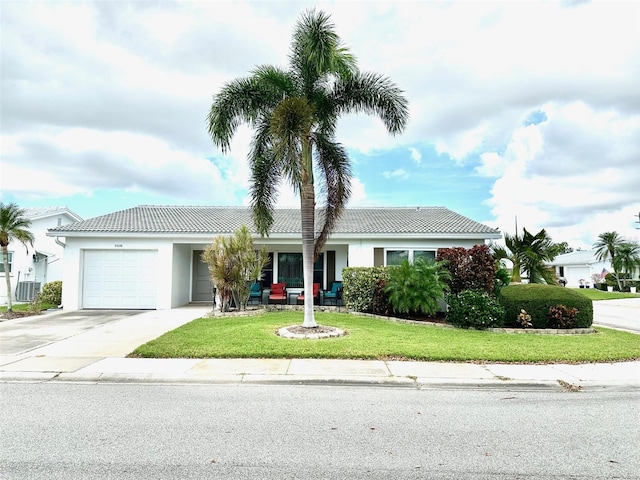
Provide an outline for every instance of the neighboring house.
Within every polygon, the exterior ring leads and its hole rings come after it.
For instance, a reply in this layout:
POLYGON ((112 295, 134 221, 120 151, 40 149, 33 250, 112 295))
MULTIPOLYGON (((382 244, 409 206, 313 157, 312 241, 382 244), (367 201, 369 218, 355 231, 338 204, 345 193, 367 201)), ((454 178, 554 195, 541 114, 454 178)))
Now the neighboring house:
MULTIPOLYGON (((140 206, 52 229, 48 235, 66 237, 63 303, 64 309, 115 308, 168 309, 199 301, 212 301, 212 290, 208 268, 200 259, 203 250, 218 235, 230 235, 243 224, 254 232, 250 209, 246 207, 221 207, 140 206)), ((314 280, 327 290, 335 280, 342 280, 342 269, 348 266, 379 266, 399 263, 403 258, 434 257, 438 248, 459 246, 468 248, 502 237, 498 231, 442 207, 362 208, 346 209, 329 239, 320 258, 315 263, 314 280)), ((264 271, 263 285, 285 281, 289 292, 299 292, 302 288, 302 266, 300 213, 298 209, 277 209, 269 238, 253 234, 256 247, 266 246, 272 262, 264 271)))
POLYGON ((566 254, 558 255, 549 265, 554 267, 557 275, 566 278, 567 282, 567 287, 577 287, 581 286, 593 288, 593 276, 596 275, 604 280, 603 272, 605 274, 613 271, 610 260, 602 261, 597 260, 595 251, 591 250, 578 250, 566 254))
MULTIPOLYGON (((28 230, 34 235, 34 244, 26 247, 20 242, 11 242, 8 248, 9 252, 9 272, 11 276, 12 297, 13 301, 30 301, 45 283, 63 279, 63 261, 64 245, 59 239, 47 235, 48 229, 83 220, 82 218, 65 207, 42 207, 40 208, 23 208, 26 218, 30 219, 32 223, 28 230)), ((0 289, 0 303, 8 304, 4 278, 2 278, 0 289)), ((5 276, 4 266, 0 263, 0 278, 5 276)))

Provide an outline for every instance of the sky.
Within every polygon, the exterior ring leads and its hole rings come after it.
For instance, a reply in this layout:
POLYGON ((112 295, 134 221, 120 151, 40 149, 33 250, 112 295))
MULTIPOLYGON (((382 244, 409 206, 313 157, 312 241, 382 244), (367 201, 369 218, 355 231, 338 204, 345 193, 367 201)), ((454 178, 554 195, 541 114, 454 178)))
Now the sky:
MULTIPOLYGON (((219 1, 0 1, 1 90, 0 95, 0 182, 2 202, 16 202, 20 207, 65 206, 85 219, 140 205, 248 205, 249 172, 246 159, 252 130, 240 126, 226 155, 216 148, 207 133, 206 117, 215 94, 230 80, 249 75, 255 66, 269 64, 287 68, 291 34, 302 12, 313 7, 329 14, 343 42, 357 58, 360 70, 385 74, 402 89, 409 103, 410 120, 403 134, 390 136, 378 118, 362 114, 345 116, 338 124, 338 140, 347 148, 353 165, 351 206, 443 206, 506 233, 515 234, 515 224, 534 233, 544 227, 556 243, 566 241, 572 248, 590 248, 601 232, 616 231, 629 240, 640 240, 640 21, 640 1, 387 2, 219 1)), ((283 184, 278 199, 278 206, 300 206, 289 186, 283 184)))

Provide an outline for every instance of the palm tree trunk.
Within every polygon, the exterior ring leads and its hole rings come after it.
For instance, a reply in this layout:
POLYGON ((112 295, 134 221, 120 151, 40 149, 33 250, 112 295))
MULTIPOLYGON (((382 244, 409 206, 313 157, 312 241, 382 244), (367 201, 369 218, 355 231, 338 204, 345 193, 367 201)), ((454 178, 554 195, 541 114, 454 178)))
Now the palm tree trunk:
POLYGON ((11 287, 9 267, 8 258, 8 247, 3 244, 2 250, 5 277, 6 281, 7 301, 8 306, 7 311, 12 312, 12 302, 11 287))
POLYGON ((511 283, 522 283, 520 271, 521 270, 521 266, 519 258, 515 257, 512 259, 513 267, 512 272, 511 283))
POLYGON ((313 192, 313 185, 304 185, 301 194, 302 239, 304 291, 304 318, 303 327, 311 328, 318 326, 314 318, 313 297, 314 231, 315 202, 313 192))
POLYGON ((318 326, 315 320, 313 302, 313 273, 314 257, 315 219, 315 195, 313 181, 311 148, 311 144, 307 141, 303 146, 302 160, 303 164, 303 171, 300 194, 301 202, 302 242, 303 264, 304 311, 304 316, 303 327, 309 328, 313 328, 318 326))

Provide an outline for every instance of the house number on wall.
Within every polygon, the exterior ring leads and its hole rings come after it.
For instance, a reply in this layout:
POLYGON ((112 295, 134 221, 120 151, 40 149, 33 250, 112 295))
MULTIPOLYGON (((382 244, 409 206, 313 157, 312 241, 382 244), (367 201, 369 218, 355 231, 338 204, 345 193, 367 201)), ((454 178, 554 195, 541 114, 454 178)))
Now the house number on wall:
POLYGON ((123 244, 115 244, 114 247, 117 248, 122 248, 123 246, 123 244))

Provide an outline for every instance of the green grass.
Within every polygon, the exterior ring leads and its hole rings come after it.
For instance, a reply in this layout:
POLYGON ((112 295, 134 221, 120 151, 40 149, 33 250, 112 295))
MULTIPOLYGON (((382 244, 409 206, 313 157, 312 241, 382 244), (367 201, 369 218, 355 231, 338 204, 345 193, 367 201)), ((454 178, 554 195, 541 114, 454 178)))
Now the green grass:
MULTIPOLYGON (((30 303, 23 303, 15 304, 11 305, 14 312, 25 312, 30 310, 30 303)), ((47 303, 43 303, 41 307, 42 311, 46 310, 50 308, 55 308, 55 306, 47 303)), ((8 306, 0 306, 0 313, 8 311, 8 306)))
POLYGON ((591 288, 589 289, 575 289, 575 290, 591 299, 595 301, 604 300, 622 299, 629 298, 640 298, 640 294, 638 293, 634 294, 630 293, 618 292, 609 292, 591 288))
POLYGON ((334 339, 310 340, 296 340, 280 338, 275 333, 280 327, 302 323, 302 312, 274 312, 252 317, 223 317, 198 319, 137 348, 131 355, 135 357, 170 358, 322 358, 345 359, 401 359, 431 361, 534 363, 564 362, 569 363, 618 361, 640 359, 640 336, 598 327, 598 333, 586 335, 553 335, 511 334, 407 324, 346 314, 321 312, 315 314, 319 324, 335 326, 346 330, 349 335, 334 339))

